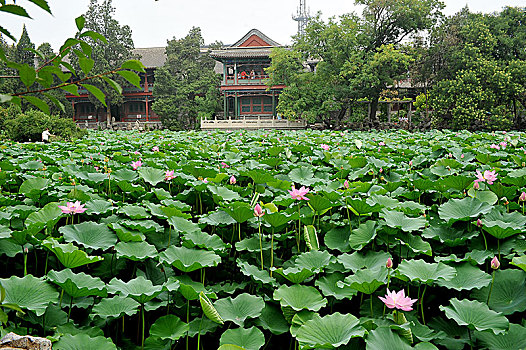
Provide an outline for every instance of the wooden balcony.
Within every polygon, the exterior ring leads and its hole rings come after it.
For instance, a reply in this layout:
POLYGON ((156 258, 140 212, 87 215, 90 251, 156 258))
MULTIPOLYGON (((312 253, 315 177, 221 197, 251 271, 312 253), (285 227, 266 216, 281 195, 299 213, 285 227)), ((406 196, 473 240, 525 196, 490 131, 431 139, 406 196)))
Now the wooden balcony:
POLYGON ((268 129, 293 130, 305 129, 307 125, 304 120, 297 120, 293 121, 285 119, 277 119, 269 117, 253 116, 242 116, 235 119, 215 119, 211 120, 201 119, 201 129, 204 130, 216 129, 231 130, 237 130, 241 129, 245 130, 268 129))

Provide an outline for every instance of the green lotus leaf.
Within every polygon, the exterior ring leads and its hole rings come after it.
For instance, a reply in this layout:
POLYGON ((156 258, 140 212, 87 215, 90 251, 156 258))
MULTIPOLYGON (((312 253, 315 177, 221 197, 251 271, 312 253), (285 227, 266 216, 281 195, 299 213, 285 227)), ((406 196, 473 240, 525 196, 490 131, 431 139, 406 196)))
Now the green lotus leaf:
POLYGON ((252 327, 248 329, 241 328, 231 329, 226 330, 220 337, 220 345, 232 344, 243 348, 247 350, 259 350, 265 343, 265 338, 263 333, 256 327, 252 327))
POLYGON ((241 327, 243 327, 245 320, 251 318, 256 318, 261 315, 262 310, 265 306, 265 303, 261 297, 254 296, 249 294, 243 293, 234 298, 228 298, 220 299, 214 302, 214 306, 221 316, 224 321, 231 321, 241 327))
POLYGON ((155 186, 160 182, 164 181, 165 176, 165 172, 163 170, 150 167, 139 167, 138 172, 139 176, 146 182, 153 186, 155 186))
MULTIPOLYGON (((229 214, 222 210, 216 210, 218 211, 211 212, 207 215, 202 216, 199 220, 199 223, 206 224, 212 226, 231 225, 237 222, 233 219, 229 214)), ((267 216, 269 215, 264 215, 267 216)))
POLYGON ((389 227, 398 228, 406 232, 419 231, 423 229, 426 223, 426 218, 413 218, 407 217, 404 213, 390 210, 391 211, 383 210, 380 215, 385 221, 389 227))
POLYGON ((356 251, 352 254, 343 254, 338 257, 338 262, 342 264, 345 268, 355 272, 361 269, 365 268, 374 269, 380 267, 385 266, 387 259, 392 256, 385 252, 379 252, 369 251, 365 256, 356 251))
POLYGON ((445 221, 450 225, 458 221, 468 221, 481 215, 486 214, 492 209, 492 206, 475 198, 469 198, 467 197, 463 199, 452 199, 439 207, 438 212, 441 219, 445 221))
POLYGON ((337 227, 332 229, 325 234, 324 240, 325 246, 330 249, 335 250, 342 252, 349 252, 351 249, 349 245, 350 234, 351 234, 348 226, 344 227, 337 227))
POLYGON ((117 170, 112 174, 116 180, 121 181, 129 181, 131 182, 138 178, 137 172, 129 169, 120 169, 118 170, 117 170))
POLYGON ((248 276, 257 281, 267 284, 275 285, 276 281, 275 278, 271 277, 269 273, 265 270, 261 270, 257 267, 246 262, 244 262, 237 258, 237 265, 239 266, 240 270, 243 275, 248 276))
POLYGON ((364 337, 366 330, 360 324, 359 319, 349 314, 334 313, 334 314, 308 321, 298 329, 296 336, 301 345, 301 349, 316 349, 320 348, 329 349, 336 349, 346 344, 354 337, 364 337))
POLYGON ((293 283, 298 284, 303 282, 310 277, 314 275, 315 274, 311 271, 305 268, 295 267, 290 267, 285 269, 281 268, 276 269, 275 268, 274 273, 280 275, 289 281, 293 283))
POLYGON ((276 212, 276 213, 265 214, 262 219, 269 224, 274 228, 277 228, 284 225, 288 224, 292 219, 292 217, 288 216, 283 213, 276 212))
POLYGON ((504 239, 523 232, 524 228, 516 228, 513 223, 507 223, 500 221, 490 221, 482 220, 483 228, 484 230, 493 236, 498 239, 504 239))
POLYGON ((87 209, 86 212, 89 215, 103 215, 108 213, 112 211, 113 210, 113 206, 112 205, 109 201, 101 200, 94 200, 86 202, 85 207, 87 209))
POLYGON ((455 267, 456 271, 456 276, 450 280, 446 280, 440 279, 437 281, 437 285, 451 289, 459 290, 466 290, 479 289, 488 286, 491 281, 491 276, 478 268, 474 266, 469 263, 465 263, 457 267, 455 267))
POLYGON ((319 291, 314 287, 295 284, 291 286, 282 285, 278 289, 274 291, 273 298, 274 300, 279 301, 282 307, 290 307, 296 311, 307 310, 318 311, 327 304, 327 300, 323 298, 319 291))
POLYGON ((447 318, 454 320, 459 326, 467 326, 478 331, 491 331, 496 334, 501 334, 508 330, 509 326, 509 322, 507 318, 501 314, 494 311, 490 310, 486 304, 476 301, 466 300, 459 300, 455 298, 450 299, 450 306, 439 306, 440 310, 444 311, 447 318))
POLYGON ((397 270, 398 274, 408 278, 410 281, 418 281, 422 283, 431 284, 441 279, 447 281, 452 280, 456 275, 456 269, 442 263, 427 263, 423 260, 403 260, 400 264, 397 270))
POLYGON ((526 272, 526 255, 524 255, 522 256, 513 258, 511 264, 516 266, 520 268, 526 272))
POLYGON ((315 286, 319 288, 325 297, 331 296, 339 300, 345 299, 346 298, 350 299, 357 294, 357 290, 353 289, 349 285, 343 284, 341 288, 338 282, 343 282, 345 275, 342 273, 337 272, 333 272, 324 277, 318 278, 315 282, 315 286))
POLYGON ((272 304, 266 303, 266 304, 262 311, 260 316, 255 320, 256 325, 260 326, 274 334, 277 335, 283 334, 289 332, 289 325, 285 319, 280 309, 272 304))
POLYGON ((141 276, 127 282, 122 281, 116 278, 112 279, 107 286, 110 293, 117 294, 124 296, 128 296, 141 304, 145 304, 147 302, 151 300, 161 293, 164 289, 164 285, 155 285, 149 280, 141 276))
POLYGON ((369 220, 364 223, 360 224, 358 228, 352 231, 349 237, 349 241, 350 247, 354 250, 361 250, 376 237, 376 229, 377 229, 375 221, 369 220))
POLYGON ((37 278, 31 275, 26 275, 25 277, 21 278, 12 275, 9 279, 1 279, 0 282, 1 286, 5 289, 5 298, 2 302, 2 304, 12 304, 24 309, 32 311, 38 316, 42 316, 45 312, 50 303, 57 302, 59 294, 53 287, 46 283, 43 279, 37 278))
POLYGON ((117 235, 120 241, 127 242, 140 242, 145 240, 146 238, 144 234, 142 232, 134 230, 131 230, 117 223, 111 223, 107 225, 117 234, 117 235))
POLYGON ((73 273, 71 269, 66 269, 59 271, 50 271, 47 276, 48 276, 49 280, 61 287, 68 295, 74 298, 79 298, 89 296, 96 296, 105 297, 107 296, 106 285, 100 278, 91 276, 81 272, 77 274, 73 273))
POLYGON ((359 216, 362 215, 366 215, 372 213, 380 212, 382 207, 383 206, 377 205, 379 204, 372 205, 366 204, 368 203, 364 200, 351 199, 346 202, 348 207, 354 214, 359 216))
POLYGON ((163 252, 159 254, 159 258, 160 262, 169 264, 184 272, 189 272, 206 267, 214 267, 221 263, 221 257, 212 252, 204 250, 193 249, 171 246, 163 252))
POLYGON ((249 203, 241 202, 232 202, 222 209, 234 219, 238 223, 242 223, 255 216, 252 208, 249 203))
POLYGON ((56 332, 61 335, 65 335, 68 334, 73 335, 82 334, 86 334, 91 337, 103 336, 104 334, 103 330, 98 327, 78 327, 72 322, 68 322, 70 323, 66 323, 56 326, 56 332))
POLYGON ((468 190, 468 196, 474 198, 476 198, 481 201, 493 206, 497 203, 499 198, 496 194, 491 191, 477 191, 472 188, 468 190))
POLYGON ((169 278, 166 284, 168 289, 171 290, 170 285, 178 284, 176 288, 172 290, 177 290, 182 294, 185 299, 190 300, 194 300, 198 299, 201 292, 204 292, 207 297, 215 299, 218 297, 214 293, 207 290, 202 283, 193 281, 190 277, 186 275, 181 275, 183 276, 171 277, 169 278))
POLYGON ((290 330, 290 334, 294 337, 296 337, 298 332, 299 328, 309 321, 314 319, 318 319, 322 317, 318 313, 306 310, 301 311, 296 313, 293 309, 288 307, 282 309, 283 312, 287 320, 291 319, 289 322, 291 323, 290 330), (289 311, 293 312, 288 316, 289 311))
POLYGON ((419 236, 408 233, 402 233, 395 236, 395 240, 406 246, 416 253, 422 253, 431 257, 432 253, 432 249, 430 243, 426 242, 419 236))
POLYGON ((50 183, 49 179, 40 178, 36 177, 37 178, 31 178, 24 181, 20 187, 19 192, 25 195, 30 198, 37 197, 41 195, 42 191, 48 187, 50 183))
POLYGON ((475 230, 470 232, 462 230, 458 228, 453 228, 446 225, 434 224, 423 230, 422 237, 427 238, 434 239, 439 241, 450 247, 454 247, 459 246, 463 244, 468 240, 473 238, 479 235, 479 232, 475 230))
POLYGON ((60 350, 117 350, 117 348, 110 339, 101 336, 97 337, 91 337, 86 334, 80 334, 72 335, 68 334, 61 337, 57 343, 53 344, 53 349, 60 350))
POLYGON ((43 208, 36 212, 29 214, 24 224, 28 227, 35 226, 46 227, 53 227, 58 221, 62 215, 62 212, 60 208, 58 208, 58 202, 53 202, 46 204, 43 208))
POLYGON ((73 268, 96 262, 103 260, 103 258, 98 256, 88 256, 86 252, 80 250, 75 246, 71 243, 65 244, 61 244, 52 238, 49 238, 44 241, 42 245, 52 251, 57 257, 60 262, 67 268, 73 268))
POLYGON ((354 275, 349 276, 345 278, 343 284, 338 284, 339 287, 344 287, 342 286, 347 285, 351 288, 365 294, 371 294, 375 292, 379 287, 387 283, 387 268, 383 267, 372 269, 368 269, 360 270, 356 271, 354 275))
POLYGON ((319 195, 314 195, 309 197, 308 206, 313 210, 316 215, 322 215, 324 214, 333 207, 331 201, 324 197, 319 195))
POLYGON ((204 292, 200 292, 199 294, 199 298, 203 313, 208 319, 218 324, 224 324, 224 320, 211 302, 209 298, 206 296, 204 292))
POLYGON ((132 230, 139 231, 144 234, 152 233, 157 232, 163 232, 163 227, 156 223, 155 221, 151 220, 122 220, 124 221, 120 221, 120 224, 132 230))
POLYGON ((222 345, 217 349, 220 350, 247 350, 244 348, 240 347, 236 345, 230 344, 224 344, 226 345, 222 345))
POLYGON ((306 269, 314 273, 318 273, 322 271, 326 267, 328 266, 331 261, 332 257, 333 256, 326 251, 321 251, 315 250, 300 254, 295 260, 295 266, 301 269, 306 269))
POLYGON ((131 298, 126 297, 122 296, 116 296, 112 298, 104 298, 97 304, 93 307, 91 315, 93 316, 97 316, 104 320, 109 318, 116 319, 121 317, 125 315, 130 316, 135 315, 139 311, 140 303, 131 298))
POLYGON ((309 249, 311 251, 316 251, 320 249, 318 236, 316 230, 316 228, 312 225, 305 225, 304 228, 304 237, 306 245, 309 249))
POLYGON ((300 167, 294 169, 290 171, 288 175, 291 181, 298 183, 301 185, 305 186, 309 186, 318 181, 319 179, 314 178, 314 173, 311 167, 300 167))
POLYGON ((143 261, 149 258, 155 257, 158 253, 156 249, 153 245, 148 244, 148 243, 144 241, 142 242, 120 242, 115 246, 115 250, 118 258, 122 257, 130 260, 137 261, 143 261))
POLYGON ((168 221, 171 226, 176 232, 181 233, 188 233, 196 231, 201 231, 201 230, 198 225, 188 220, 181 217, 175 216, 171 216, 173 217, 169 217, 168 221))
POLYGON ((130 218, 134 220, 148 219, 152 216, 142 207, 137 205, 125 205, 118 210, 118 213, 120 213, 124 214, 130 218))
MULTIPOLYGON (((260 245, 259 236, 255 235, 251 237, 243 239, 243 240, 235 243, 235 247, 237 251, 259 252, 260 250, 260 245)), ((271 242, 268 242, 263 240, 262 245, 263 250, 270 250, 271 248, 271 242)))
POLYGON ((177 340, 183 336, 187 333, 189 329, 189 325, 180 320, 177 316, 173 315, 167 315, 159 318, 155 322, 150 328, 149 332, 150 336, 157 337, 164 340, 164 339, 177 340))
POLYGON ((496 350, 511 350, 526 349, 526 327, 521 326, 516 324, 510 324, 509 330, 505 333, 496 335, 491 332, 487 331, 483 332, 475 332, 476 338, 484 345, 483 349, 496 350))
POLYGON ((199 334, 203 335, 206 334, 215 332, 219 326, 219 324, 214 322, 205 316, 206 317, 200 318, 194 318, 189 324, 189 329, 188 333, 189 337, 193 337, 199 334))
POLYGON ((144 193, 145 191, 144 187, 143 187, 140 185, 133 184, 127 181, 121 181, 117 182, 118 187, 125 193, 132 193, 136 192, 140 193, 144 193))
MULTIPOLYGON (((489 308, 505 315, 510 315, 516 312, 522 312, 526 310, 526 272, 514 269, 508 269, 506 270, 500 270, 495 272, 495 278, 493 287, 489 302, 489 308)), ((488 286, 472 293, 472 297, 482 302, 486 303, 490 287, 488 286)))
POLYGON ((106 250, 114 246, 117 242, 117 236, 104 224, 99 224, 90 221, 88 222, 84 222, 80 224, 64 226, 59 229, 59 232, 63 235, 66 242, 75 242, 87 248, 106 250))
POLYGON ((204 232, 200 231, 193 231, 182 236, 183 244, 186 248, 191 248, 195 247, 202 248, 213 251, 217 253, 225 252, 229 245, 225 244, 221 238, 216 235, 210 235, 204 232))
POLYGON ((218 203, 221 201, 225 201, 229 202, 235 200, 239 200, 242 198, 241 197, 238 193, 228 189, 228 188, 221 186, 210 185, 206 188, 214 195, 214 200, 218 203))
POLYGON ((409 350, 414 349, 395 332, 388 327, 383 326, 377 328, 369 333, 366 339, 366 350, 384 350, 388 349, 405 350, 409 350))

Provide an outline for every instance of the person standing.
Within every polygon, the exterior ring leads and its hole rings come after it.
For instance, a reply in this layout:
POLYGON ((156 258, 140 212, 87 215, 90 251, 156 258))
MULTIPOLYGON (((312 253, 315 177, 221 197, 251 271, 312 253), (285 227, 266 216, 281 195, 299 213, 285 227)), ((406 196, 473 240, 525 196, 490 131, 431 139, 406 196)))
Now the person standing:
POLYGON ((46 128, 42 133, 42 142, 47 143, 51 142, 50 141, 50 136, 55 136, 50 133, 49 128, 46 128))

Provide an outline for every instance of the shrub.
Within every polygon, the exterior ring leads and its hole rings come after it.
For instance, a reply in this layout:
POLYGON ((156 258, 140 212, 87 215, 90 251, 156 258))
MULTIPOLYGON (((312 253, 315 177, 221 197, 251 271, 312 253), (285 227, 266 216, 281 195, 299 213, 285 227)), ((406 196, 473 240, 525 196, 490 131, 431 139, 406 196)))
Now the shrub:
POLYGON ((11 113, 4 110, 0 114, 2 128, 4 131, 4 137, 18 142, 37 141, 41 141, 41 133, 48 127, 51 133, 61 140, 70 140, 83 137, 87 131, 79 129, 73 120, 52 115, 48 115, 40 111, 30 110, 23 113, 11 113))

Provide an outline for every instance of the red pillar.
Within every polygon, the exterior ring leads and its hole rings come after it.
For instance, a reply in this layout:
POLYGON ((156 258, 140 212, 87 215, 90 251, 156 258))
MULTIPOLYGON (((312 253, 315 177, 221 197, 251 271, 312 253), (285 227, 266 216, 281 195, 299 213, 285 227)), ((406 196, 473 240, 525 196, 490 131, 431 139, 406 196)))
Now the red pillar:
POLYGON ((76 102, 72 101, 73 115, 73 120, 74 122, 76 118, 76 114, 75 103, 76 102))
POLYGON ((148 96, 146 96, 145 108, 146 116, 146 122, 150 121, 149 120, 149 107, 148 96))

